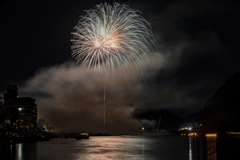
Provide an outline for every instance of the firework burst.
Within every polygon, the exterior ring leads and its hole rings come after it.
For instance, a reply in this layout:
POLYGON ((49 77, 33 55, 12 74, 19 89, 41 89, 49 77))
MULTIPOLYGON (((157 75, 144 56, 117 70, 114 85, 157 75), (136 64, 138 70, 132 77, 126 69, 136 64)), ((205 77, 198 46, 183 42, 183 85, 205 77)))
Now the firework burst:
POLYGON ((83 66, 88 68, 101 69, 113 68, 121 66, 124 64, 129 63, 134 64, 147 58, 147 54, 155 47, 155 43, 151 29, 149 23, 144 19, 142 15, 139 11, 135 11, 131 9, 126 5, 122 5, 118 3, 111 5, 106 3, 102 4, 96 5, 94 9, 87 10, 85 16, 82 16, 78 23, 75 27, 75 32, 71 33, 75 36, 73 36, 71 50, 72 48, 72 56, 83 66))

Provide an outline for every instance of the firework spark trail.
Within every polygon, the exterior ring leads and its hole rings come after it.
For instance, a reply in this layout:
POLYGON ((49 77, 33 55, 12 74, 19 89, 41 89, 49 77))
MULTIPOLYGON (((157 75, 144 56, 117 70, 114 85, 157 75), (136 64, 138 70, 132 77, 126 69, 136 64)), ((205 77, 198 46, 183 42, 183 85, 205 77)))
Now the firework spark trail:
POLYGON ((144 19, 139 11, 135 11, 131 9, 126 5, 121 5, 118 3, 111 5, 105 3, 103 4, 96 5, 94 9, 87 10, 85 16, 82 16, 78 23, 75 27, 75 32, 71 33, 74 35, 72 41, 73 45, 71 46, 72 52, 72 56, 83 66, 88 68, 99 69, 103 69, 105 70, 111 68, 120 67, 124 64, 129 63, 136 67, 138 62, 142 63, 144 59, 146 59, 148 53, 152 50, 155 43, 151 29, 149 23, 144 19))
POLYGON ((104 133, 106 131, 105 128, 105 102, 106 88, 106 76, 105 78, 104 91, 104 116, 103 114, 104 120, 104 133))

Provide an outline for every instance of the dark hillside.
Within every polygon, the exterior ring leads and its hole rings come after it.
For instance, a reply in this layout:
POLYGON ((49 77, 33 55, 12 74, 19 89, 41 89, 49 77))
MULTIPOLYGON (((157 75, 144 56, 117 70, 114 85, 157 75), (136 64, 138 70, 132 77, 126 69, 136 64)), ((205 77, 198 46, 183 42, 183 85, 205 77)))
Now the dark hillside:
POLYGON ((204 106, 204 108, 199 118, 199 122, 203 125, 202 129, 206 132, 213 132, 234 131, 240 131, 240 73, 235 73, 235 74, 225 81, 225 82, 215 94, 209 99, 208 100, 204 106))

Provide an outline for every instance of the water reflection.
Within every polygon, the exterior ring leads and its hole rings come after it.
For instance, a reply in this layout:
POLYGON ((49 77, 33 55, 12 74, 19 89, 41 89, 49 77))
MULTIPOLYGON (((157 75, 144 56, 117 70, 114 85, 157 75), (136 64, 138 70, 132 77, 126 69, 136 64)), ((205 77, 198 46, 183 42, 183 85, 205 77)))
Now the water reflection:
POLYGON ((189 137, 189 160, 192 160, 192 137, 189 137))
POLYGON ((144 150, 145 149, 144 145, 145 145, 143 141, 142 146, 142 156, 144 156, 145 155, 144 150))
POLYGON ((123 138, 119 136, 111 136, 109 137, 92 137, 87 140, 63 139, 52 139, 51 141, 47 141, 35 143, 9 144, 0 144, 0 160, 47 160, 59 160, 63 159, 80 160, 90 160, 101 159, 105 160, 118 159, 124 160, 125 159, 139 160, 143 159, 156 160, 162 159, 163 160, 207 160, 234 159, 228 156, 234 155, 236 159, 240 159, 236 145, 240 144, 240 138, 229 138, 201 137, 190 137, 168 136, 132 136, 127 138, 123 138))
POLYGON ((22 160, 22 145, 24 144, 19 143, 21 144, 16 144, 17 152, 17 158, 18 160, 22 160))
POLYGON ((12 145, 10 145, 10 159, 12 159, 12 145))
POLYGON ((217 148, 216 141, 216 137, 207 137, 207 160, 217 160, 217 148))
POLYGON ((198 144, 201 144, 202 139, 201 138, 193 137, 189 137, 189 160, 193 160, 201 158, 199 159, 202 160, 202 157, 199 156, 201 155, 200 152, 202 152, 202 148, 201 145, 198 144))
POLYGON ((146 139, 142 137, 136 138, 138 137, 132 138, 119 138, 115 137, 111 136, 113 137, 92 137, 88 140, 84 141, 83 140, 77 141, 74 147, 74 148, 85 149, 84 152, 78 152, 79 160, 82 159, 134 159, 144 159, 148 156, 146 152, 146 148, 148 148, 147 144, 150 143, 151 145, 152 141, 151 139, 146 139))
POLYGON ((207 159, 208 160, 217 160, 217 146, 216 137, 189 137, 189 149, 188 154, 189 160, 193 160, 198 159, 203 160, 207 159))
POLYGON ((37 143, 29 143, 11 144, 1 144, 0 142, 0 160, 21 160, 36 159, 36 147, 37 143))

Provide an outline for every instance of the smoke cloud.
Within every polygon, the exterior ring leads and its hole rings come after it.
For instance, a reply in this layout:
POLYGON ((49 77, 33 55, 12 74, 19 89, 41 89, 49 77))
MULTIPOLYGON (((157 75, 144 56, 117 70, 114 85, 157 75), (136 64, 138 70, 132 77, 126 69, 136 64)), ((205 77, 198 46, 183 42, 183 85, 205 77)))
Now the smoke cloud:
POLYGON ((26 81, 25 85, 20 88, 20 96, 31 96, 37 99, 38 111, 38 118, 43 118, 57 131, 74 131, 103 132, 103 107, 104 87, 106 82, 106 131, 114 134, 121 133, 128 133, 141 127, 143 123, 154 125, 154 122, 148 122, 145 120, 142 122, 132 118, 132 113, 137 108, 145 107, 147 96, 144 92, 142 80, 152 74, 163 65, 166 60, 159 54, 155 53, 145 62, 145 69, 141 70, 139 73, 130 66, 124 66, 129 69, 125 72, 121 69, 112 70, 104 74, 96 71, 92 72, 87 69, 82 68, 75 64, 75 62, 67 62, 63 64, 41 69, 37 71, 33 77, 26 81))

